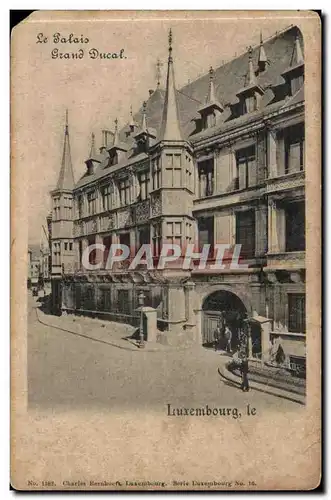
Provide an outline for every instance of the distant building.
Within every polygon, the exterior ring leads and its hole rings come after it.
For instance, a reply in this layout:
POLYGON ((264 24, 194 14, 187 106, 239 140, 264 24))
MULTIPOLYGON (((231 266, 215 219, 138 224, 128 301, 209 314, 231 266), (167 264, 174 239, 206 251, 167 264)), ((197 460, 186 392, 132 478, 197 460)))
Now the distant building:
POLYGON ((147 304, 158 309, 158 324, 172 344, 179 344, 189 339, 207 345, 211 342, 221 313, 226 316, 236 336, 236 322, 247 315, 252 325, 253 356, 259 357, 269 349, 269 342, 276 338, 281 342, 288 361, 292 363, 305 356, 305 139, 304 114, 304 63, 302 35, 297 27, 291 27, 237 57, 179 90, 175 88, 172 39, 170 34, 166 86, 164 91, 159 85, 136 115, 131 114, 127 125, 120 130, 116 119, 114 133, 104 135, 104 141, 98 154, 93 135, 84 175, 75 184, 70 153, 68 120, 66 121, 63 156, 57 186, 52 192, 52 281, 54 305, 63 310, 96 315, 134 323, 137 318, 138 295, 143 291, 147 304), (180 244, 183 248, 189 243, 214 245, 218 243, 242 245, 242 261, 248 265, 247 269, 201 270, 148 271, 127 269, 87 271, 80 265, 85 247, 102 242, 109 250, 111 243, 124 243, 135 249, 146 243, 152 243, 155 259, 159 255, 161 244, 166 241, 180 244))

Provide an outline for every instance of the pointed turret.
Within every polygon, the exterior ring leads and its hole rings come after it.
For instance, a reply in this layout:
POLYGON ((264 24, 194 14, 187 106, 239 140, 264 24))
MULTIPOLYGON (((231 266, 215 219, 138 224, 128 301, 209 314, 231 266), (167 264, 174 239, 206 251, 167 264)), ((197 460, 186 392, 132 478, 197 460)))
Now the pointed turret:
POLYGON ((131 133, 134 132, 135 128, 135 123, 133 118, 133 114, 132 105, 130 107, 130 113, 129 128, 131 133))
POLYGON ((125 154, 128 150, 129 148, 127 144, 123 142, 120 141, 119 133, 118 128, 118 120, 116 117, 115 122, 115 127, 114 131, 113 144, 109 147, 107 148, 110 160, 110 165, 114 165, 121 161, 125 159, 125 154))
POLYGON ((89 158, 94 159, 96 158, 95 143, 95 135, 93 132, 91 135, 91 146, 89 158))
POLYGON ((169 49, 166 86, 166 91, 162 119, 160 137, 160 141, 183 141, 182 137, 176 95, 175 81, 172 51, 172 32, 170 28, 169 35, 169 49))
POLYGON ((301 65, 304 63, 304 60, 302 51, 299 38, 298 35, 296 35, 295 42, 292 55, 290 66, 293 67, 301 65))
POLYGON ((258 62, 259 72, 263 72, 265 69, 266 65, 268 61, 264 47, 262 35, 262 30, 260 33, 260 42, 259 53, 258 62))
POLYGON ((253 65, 252 54, 253 52, 252 47, 249 47, 248 54, 249 55, 248 68, 246 84, 246 87, 256 86, 257 84, 257 80, 254 69, 253 65))
POLYGON ((95 148, 95 136, 93 132, 91 135, 91 147, 89 156, 85 163, 86 163, 87 167, 87 171, 89 175, 93 173, 94 173, 94 169, 95 165, 96 164, 101 162, 100 157, 100 155, 97 155, 95 148))
POLYGON ((238 91, 236 95, 237 95, 243 106, 243 113, 251 111, 255 111, 259 106, 259 101, 264 92, 263 88, 258 84, 258 80, 254 70, 253 61, 253 50, 251 46, 248 49, 248 70, 246 75, 246 79, 245 86, 238 91))
POLYGON ((293 95, 302 87, 304 79, 304 59, 302 51, 298 34, 296 34, 291 58, 289 67, 284 71, 283 71, 282 75, 286 82, 289 87, 289 96, 293 95))
POLYGON ((212 67, 210 67, 209 74, 209 82, 208 93, 206 99, 205 104, 197 110, 200 114, 203 122, 203 128, 214 126, 216 123, 216 118, 224 109, 221 103, 217 100, 215 96, 214 75, 214 71, 212 67))
POLYGON ((70 147, 69 133, 68 116, 68 109, 66 111, 65 134, 63 152, 60 172, 56 188, 58 190, 72 190, 74 187, 74 177, 71 158, 70 147))
POLYGON ((156 137, 156 132, 154 129, 147 126, 147 114, 146 110, 147 108, 147 104, 145 100, 143 105, 141 129, 135 134, 134 138, 140 150, 144 151, 146 152, 151 144, 151 140, 154 140, 156 137))

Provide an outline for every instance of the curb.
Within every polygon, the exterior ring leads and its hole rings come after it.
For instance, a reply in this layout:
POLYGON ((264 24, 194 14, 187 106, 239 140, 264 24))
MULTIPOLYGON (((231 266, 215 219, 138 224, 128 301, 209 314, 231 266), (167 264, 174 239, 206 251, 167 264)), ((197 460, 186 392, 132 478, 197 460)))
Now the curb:
POLYGON ((63 326, 55 325, 50 322, 43 321, 40 317, 40 312, 38 307, 35 307, 37 319, 39 323, 44 325, 48 327, 54 328, 89 340, 101 343, 117 348, 128 351, 135 352, 166 352, 186 350, 193 346, 180 347, 171 347, 161 348, 148 346, 148 343, 145 343, 145 348, 140 348, 133 342, 129 339, 123 340, 123 343, 127 343, 126 345, 122 345, 116 342, 103 340, 86 334, 65 328, 63 326))
MULTIPOLYGON (((284 389, 280 389, 264 385, 254 381, 250 381, 249 384, 250 388, 255 390, 261 392, 294 402, 305 406, 305 396, 300 395, 288 392, 284 389)), ((240 387, 240 378, 232 373, 227 369, 226 365, 224 365, 220 367, 219 366, 218 371, 219 375, 224 379, 240 387)))

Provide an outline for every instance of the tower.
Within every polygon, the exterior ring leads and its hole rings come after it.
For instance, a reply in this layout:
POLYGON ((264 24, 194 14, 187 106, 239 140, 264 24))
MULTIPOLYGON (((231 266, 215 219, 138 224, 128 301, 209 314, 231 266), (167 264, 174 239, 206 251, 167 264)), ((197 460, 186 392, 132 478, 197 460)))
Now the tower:
POLYGON ((74 179, 70 149, 68 118, 68 110, 66 110, 66 114, 64 142, 61 166, 56 188, 51 192, 52 204, 51 238, 52 246, 52 287, 53 305, 55 308, 61 306, 61 282, 63 274, 67 271, 72 271, 75 259, 74 243, 73 236, 73 199, 74 179))
MULTIPOLYGON (((193 238, 194 220, 192 216, 194 184, 192 153, 191 145, 183 136, 179 115, 172 50, 172 33, 170 29, 169 36, 169 47, 165 96, 160 131, 157 141, 150 149, 152 182, 151 189, 151 234, 154 247, 154 256, 160 255, 161 245, 165 243, 179 245, 183 256, 187 244, 191 242, 193 238)), ((165 287, 167 296, 168 312, 168 322, 175 328, 181 328, 185 322, 185 295, 182 283, 190 277, 190 271, 182 269, 177 260, 177 266, 166 265, 164 270, 158 271, 166 281, 165 287)))

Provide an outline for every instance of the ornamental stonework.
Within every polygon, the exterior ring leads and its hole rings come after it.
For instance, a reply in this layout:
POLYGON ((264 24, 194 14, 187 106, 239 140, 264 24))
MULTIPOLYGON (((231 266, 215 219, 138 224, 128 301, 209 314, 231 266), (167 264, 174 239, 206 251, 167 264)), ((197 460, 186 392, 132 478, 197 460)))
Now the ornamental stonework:
POLYGON ((118 228, 122 228, 132 224, 132 220, 131 211, 130 209, 124 209, 126 210, 119 211, 117 215, 118 221, 118 228))
POLYGON ((145 201, 139 203, 136 207, 136 222, 138 223, 147 221, 149 218, 149 200, 143 200, 145 201))
POLYGON ((102 231, 106 231, 111 230, 115 228, 115 219, 114 214, 110 214, 110 215, 103 217, 100 220, 100 230, 102 231))
POLYGON ((161 215, 162 210, 161 195, 159 194, 155 196, 154 195, 151 201, 151 216, 156 216, 161 215))

